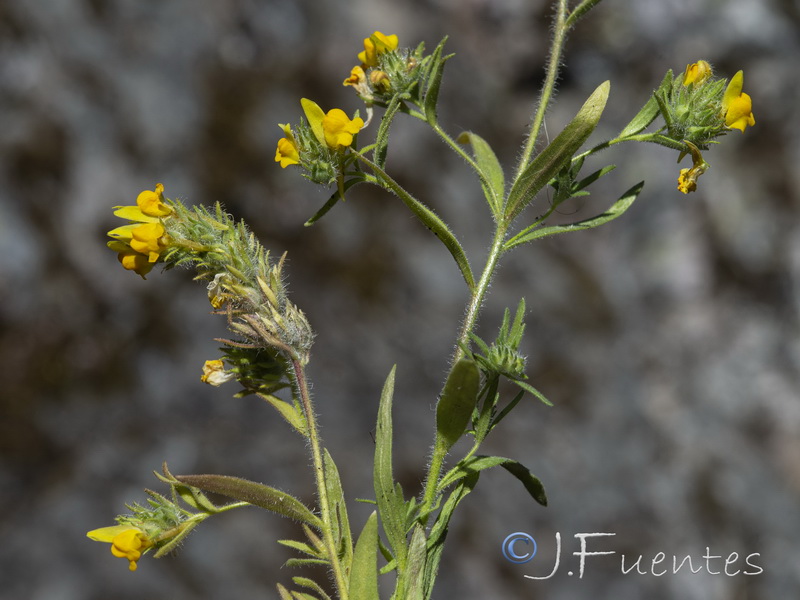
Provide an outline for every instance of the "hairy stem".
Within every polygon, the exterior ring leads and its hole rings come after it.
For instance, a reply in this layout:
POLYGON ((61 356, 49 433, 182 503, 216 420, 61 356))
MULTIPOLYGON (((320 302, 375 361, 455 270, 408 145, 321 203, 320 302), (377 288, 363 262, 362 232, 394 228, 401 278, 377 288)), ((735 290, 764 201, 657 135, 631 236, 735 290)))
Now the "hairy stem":
POLYGON ((339 560, 335 541, 332 534, 333 530, 322 455, 322 445, 316 422, 304 367, 298 357, 292 356, 291 363, 298 393, 308 425, 308 438, 310 444, 323 526, 323 540, 330 560, 330 564, 338 591, 338 599, 343 600, 348 600, 348 585, 339 560))
MULTIPOLYGON (((481 308, 492 278, 502 254, 508 226, 501 222, 497 224, 494 239, 488 255, 484 269, 479 280, 471 292, 462 326, 459 334, 452 365, 453 367, 465 353, 460 346, 469 344, 469 334, 475 326, 481 308)), ((421 506, 420 514, 425 515, 431 510, 436 498, 436 492, 446 452, 441 449, 437 435, 437 441, 434 445, 434 449, 426 478, 421 506)))
POLYGON ((550 56, 546 72, 546 79, 540 94, 537 108, 523 152, 517 168, 515 180, 518 178, 530 161, 535 147, 544 118, 545 113, 548 107, 558 75, 562 52, 568 29, 566 22, 567 5, 566 0, 558 0, 556 18, 554 25, 554 32, 550 52, 550 56))

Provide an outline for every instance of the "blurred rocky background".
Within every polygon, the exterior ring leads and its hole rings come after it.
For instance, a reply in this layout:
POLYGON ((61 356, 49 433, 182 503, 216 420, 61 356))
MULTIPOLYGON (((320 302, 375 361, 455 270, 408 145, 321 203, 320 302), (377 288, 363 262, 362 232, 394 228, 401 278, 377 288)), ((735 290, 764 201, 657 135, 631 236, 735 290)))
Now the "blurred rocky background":
MULTIPOLYGON (((279 566, 293 554, 273 540, 298 535, 298 528, 260 510, 241 511, 208 521, 173 558, 143 560, 136 574, 84 532, 113 522, 125 503, 144 499, 143 486, 165 491, 150 473, 166 459, 174 473, 223 472, 263 481, 314 501, 305 447, 265 404, 199 383, 201 362, 214 356, 225 323, 211 316, 203 288, 187 272, 151 273, 146 281, 122 269, 105 245, 105 232, 116 225, 111 206, 132 203, 139 191, 163 181, 168 195, 194 203, 222 202, 278 254, 288 250, 291 292, 318 332, 310 371, 326 442, 337 459, 349 498, 371 497, 372 428, 382 381, 397 362, 395 465, 408 494, 418 491, 429 449, 433 409, 467 295, 451 257, 393 196, 361 187, 311 229, 302 226, 328 194, 273 161, 280 123, 298 121, 300 96, 351 111, 360 106, 352 90, 341 86, 365 37, 375 30, 399 34, 402 45, 435 44, 446 34, 455 57, 447 66, 440 113, 448 131, 473 130, 488 139, 510 170, 542 80, 552 6, 545 0, 326 0, 6 0, 0 4, 0 395, 0 586, 4 597, 51 600, 268 598, 296 572, 279 566)), ((595 139, 615 134, 639 108, 667 71, 704 57, 725 77, 743 68, 757 123, 743 135, 735 131, 705 155, 712 166, 692 196, 676 192, 676 154, 659 147, 623 147, 600 158, 621 165, 584 200, 563 208, 561 219, 591 217, 640 179, 648 180, 642 196, 624 217, 598 230, 545 240, 509 256, 493 284, 479 332, 493 337, 504 309, 525 296, 529 307, 526 349, 532 382, 555 402, 553 409, 528 400, 488 444, 487 451, 517 458, 543 478, 552 506, 542 509, 505 472, 487 472, 452 525, 436 598, 772 600, 800 597, 800 185, 798 125, 800 10, 795 0, 605 0, 570 37, 556 103, 546 121, 552 138, 600 82, 612 79, 611 99, 595 139), (620 553, 648 570, 657 553, 693 557, 699 574, 621 574, 620 553), (539 540, 539 557, 523 566, 509 564, 499 551, 506 534, 526 530, 539 540), (617 556, 589 557, 583 579, 577 578, 575 532, 616 532, 588 549, 618 551, 617 556), (759 576, 708 574, 702 556, 739 554, 728 570, 747 569, 745 555, 764 570, 759 576), (556 531, 562 535, 562 568, 546 582, 522 578, 552 571, 556 531)), ((489 214, 470 171, 417 122, 397 126, 388 165, 401 181, 449 220, 479 269, 489 241, 489 214)), ((354 503, 352 519, 359 528, 371 508, 354 503)))

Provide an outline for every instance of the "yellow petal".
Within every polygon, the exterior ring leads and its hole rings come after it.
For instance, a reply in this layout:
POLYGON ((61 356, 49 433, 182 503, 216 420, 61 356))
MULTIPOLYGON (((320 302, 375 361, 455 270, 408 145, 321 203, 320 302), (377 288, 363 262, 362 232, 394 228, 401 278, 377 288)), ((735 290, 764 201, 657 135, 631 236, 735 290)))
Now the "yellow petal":
POLYGON ((131 525, 115 525, 96 529, 88 532, 86 536, 94 541, 110 543, 113 541, 116 536, 125 531, 131 529, 131 525))
POLYGON ((366 76, 364 71, 362 67, 357 65, 352 68, 350 75, 343 83, 344 86, 358 86, 359 84, 363 84, 366 80, 366 76))
POLYGON ((157 217, 145 215, 138 206, 116 206, 113 214, 120 218, 140 222, 156 222, 160 219, 157 217))
POLYGON ((150 262, 156 262, 160 254, 166 247, 163 238, 165 231, 164 227, 159 223, 148 223, 136 227, 131 231, 132 237, 129 243, 132 249, 137 252, 148 255, 150 262))
POLYGON ((163 195, 164 185, 159 183, 155 187, 155 191, 146 190, 141 192, 137 198, 137 205, 144 214, 153 217, 161 217, 169 215, 173 210, 165 204, 163 195))
POLYGON ((353 140, 353 136, 364 126, 364 122, 360 117, 352 120, 340 109, 333 109, 328 112, 323 121, 323 127, 326 143, 330 148, 335 149, 350 146, 353 140))
POLYGON ((322 123, 325 116, 325 114, 318 104, 306 98, 301 98, 301 105, 314 135, 321 145, 325 145, 325 136, 322 123))
POLYGON ((281 138, 278 142, 275 157, 275 161, 280 163, 281 168, 285 168, 290 165, 299 164, 299 153, 295 144, 289 138, 281 138))
POLYGON ((723 110, 727 112, 728 108, 732 102, 740 96, 743 88, 743 71, 739 70, 730 80, 724 94, 722 102, 723 110))
POLYGON ((740 96, 731 102, 726 113, 725 121, 728 127, 739 129, 743 132, 748 125, 752 127, 755 123, 755 119, 752 113, 752 100, 748 94, 742 93, 740 96))
POLYGON ((365 66, 374 67, 378 65, 378 56, 388 51, 392 51, 396 49, 398 45, 398 35, 386 35, 379 31, 375 31, 369 38, 364 39, 364 51, 358 54, 358 58, 365 66))
POLYGON ((131 250, 124 252, 120 252, 118 255, 118 260, 126 270, 130 270, 138 274, 144 279, 146 279, 145 275, 151 271, 155 263, 150 261, 147 256, 131 250))
POLYGON ((107 235, 115 239, 128 241, 132 239, 133 235, 132 231, 142 225, 139 223, 132 223, 134 224, 129 224, 118 227, 108 232, 107 235))
POLYGON ((687 86, 691 84, 699 85, 705 82, 712 74, 712 69, 710 64, 706 60, 701 60, 697 62, 687 65, 684 76, 683 85, 687 86))

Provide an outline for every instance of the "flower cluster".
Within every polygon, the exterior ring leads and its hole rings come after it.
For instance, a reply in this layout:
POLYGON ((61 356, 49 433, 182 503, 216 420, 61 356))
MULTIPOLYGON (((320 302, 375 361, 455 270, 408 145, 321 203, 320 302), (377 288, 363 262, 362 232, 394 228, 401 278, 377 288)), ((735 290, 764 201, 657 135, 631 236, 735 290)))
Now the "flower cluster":
POLYGON ((280 138, 277 145, 275 160, 284 168, 290 165, 300 164, 304 169, 307 177, 316 183, 327 185, 333 182, 343 170, 345 161, 344 151, 352 145, 358 132, 364 127, 365 123, 357 114, 351 119, 342 109, 334 108, 325 113, 319 105, 308 99, 302 98, 301 103, 307 121, 302 122, 294 129, 288 124, 279 125, 284 133, 284 137, 280 138))
POLYGON ((370 102, 374 100, 376 95, 383 96, 391 93, 393 85, 387 71, 380 68, 382 61, 386 63, 385 68, 393 66, 393 58, 397 59, 398 35, 386 35, 379 31, 375 31, 372 35, 363 40, 364 50, 357 55, 362 64, 354 66, 351 70, 350 76, 343 81, 343 86, 352 86, 364 100, 370 102))
POLYGON ((665 121, 661 142, 681 151, 679 161, 690 152, 694 163, 690 169, 681 169, 677 189, 683 193, 696 191, 697 179, 709 168, 700 151, 706 149, 717 138, 734 129, 744 132, 747 126, 755 125, 755 118, 752 111, 752 101, 749 95, 742 92, 744 76, 742 71, 738 71, 729 81, 714 77, 711 65, 705 59, 687 65, 682 77, 674 77, 669 73, 660 87, 654 94, 659 110, 665 121))
POLYGON ((369 107, 375 104, 385 107, 393 97, 400 96, 415 103, 414 92, 420 94, 426 83, 424 66, 427 62, 423 57, 424 45, 420 44, 414 51, 398 48, 398 36, 384 34, 376 30, 372 35, 363 40, 364 50, 358 54, 359 65, 353 67, 348 77, 344 79, 343 85, 352 87, 369 107))
POLYGON ((118 227, 107 233, 115 240, 108 243, 108 247, 117 252, 119 260, 125 269, 133 271, 143 277, 152 269, 169 245, 170 239, 166 232, 164 221, 173 213, 172 208, 165 203, 163 194, 164 186, 158 183, 154 191, 146 190, 141 192, 137 198, 136 206, 115 206, 115 216, 128 220, 129 224, 118 227))

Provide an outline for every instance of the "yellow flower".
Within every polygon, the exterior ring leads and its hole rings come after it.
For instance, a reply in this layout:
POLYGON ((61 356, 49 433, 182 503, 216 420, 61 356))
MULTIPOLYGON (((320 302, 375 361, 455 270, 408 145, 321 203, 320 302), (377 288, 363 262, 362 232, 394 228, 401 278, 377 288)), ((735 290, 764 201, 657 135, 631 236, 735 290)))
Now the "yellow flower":
POLYGON ((145 256, 149 262, 156 263, 160 255, 168 246, 168 239, 165 233, 165 229, 161 223, 156 222, 154 223, 135 223, 122 226, 108 232, 109 236, 125 243, 134 251, 140 253, 145 256))
POLYGON ((712 67, 706 60, 701 60, 697 62, 687 65, 684 76, 683 85, 688 86, 691 84, 698 86, 704 83, 712 74, 712 67))
POLYGON ((152 217, 162 217, 170 214, 172 210, 169 206, 165 204, 163 194, 164 188, 163 184, 159 183, 155 185, 155 191, 146 190, 141 192, 137 198, 137 205, 143 214, 152 217))
POLYGON ((140 225, 132 230, 132 238, 130 242, 131 248, 135 251, 148 256, 149 262, 154 263, 157 261, 162 251, 167 247, 164 236, 166 231, 161 223, 149 223, 140 225))
POLYGON ((225 371, 222 359, 204 361, 203 370, 203 374, 201 377, 201 382, 217 387, 231 380, 236 378, 235 374, 231 372, 225 371))
POLYGON ((299 152, 293 140, 286 138, 282 138, 278 140, 275 158, 275 162, 279 162, 281 167, 285 168, 290 165, 299 164, 299 152))
POLYGON ((743 84, 743 71, 739 70, 733 77, 728 84, 723 97, 722 104, 722 113, 725 119, 727 127, 740 129, 743 133, 747 126, 752 126, 756 123, 752 110, 752 102, 749 95, 742 92, 743 84))
POLYGON ((145 190, 137 196, 137 206, 115 206, 114 215, 132 222, 107 233, 115 240, 108 243, 108 247, 118 253, 118 259, 125 269, 133 271, 144 278, 168 246, 169 240, 161 219, 172 214, 172 208, 164 203, 163 191, 165 187, 161 184, 156 184, 155 191, 145 190))
POLYGON ((137 562, 141 557, 143 552, 154 544, 143 530, 129 525, 117 525, 93 530, 87 533, 87 537, 95 541, 111 543, 111 552, 115 556, 129 560, 129 569, 134 572, 137 568, 137 562))
POLYGON ((331 109, 325 116, 322 121, 322 127, 326 144, 332 149, 336 150, 341 148, 350 146, 353 141, 353 137, 364 125, 364 121, 360 118, 351 119, 340 109, 331 109))
POLYGON ((118 260, 126 270, 130 270, 140 275, 144 279, 146 279, 145 275, 151 271, 155 263, 149 262, 148 257, 133 250, 125 244, 121 242, 109 242, 109 247, 113 250, 118 252, 118 260))
POLYGON ((684 141, 692 155, 693 165, 691 168, 681 169, 678 180, 678 190, 685 194, 695 191, 697 187, 697 179, 708 169, 709 165, 704 160, 697 146, 686 140, 684 141))
POLYGON ((378 64, 378 56, 386 52, 395 50, 398 46, 398 35, 386 35, 376 30, 370 37, 364 39, 364 51, 358 54, 358 59, 366 66, 375 68, 378 64))
POLYGON ((364 71, 362 67, 357 65, 352 68, 351 71, 350 76, 343 81, 343 86, 352 86, 357 87, 362 86, 366 81, 366 76, 364 71))

